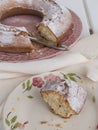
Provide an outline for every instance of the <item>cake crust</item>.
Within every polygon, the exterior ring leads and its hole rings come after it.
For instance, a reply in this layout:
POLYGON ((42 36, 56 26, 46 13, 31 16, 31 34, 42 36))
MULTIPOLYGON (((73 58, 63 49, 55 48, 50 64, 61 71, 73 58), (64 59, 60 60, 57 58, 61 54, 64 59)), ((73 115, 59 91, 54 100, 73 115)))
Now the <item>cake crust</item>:
MULTIPOLYGON (((43 18, 42 20, 37 26, 38 31, 41 36, 48 40, 56 42, 58 44, 59 41, 68 33, 72 26, 72 17, 70 12, 67 8, 63 9, 53 0, 17 0, 3 0, 5 1, 0 0, 0 20, 10 16, 22 14, 30 14, 37 15, 43 18)), ((31 52, 32 48, 28 39, 24 38, 23 42, 25 43, 23 46, 23 44, 21 39, 19 36, 18 38, 13 35, 12 40, 13 38, 14 39, 12 43, 9 43, 10 39, 6 36, 7 42, 6 41, 7 46, 3 45, 4 44, 4 40, 0 41, 1 47, 0 46, 0 51, 11 52, 15 51, 15 46, 16 48, 16 52, 31 52), (17 39, 20 39, 20 42, 19 40, 17 41, 17 39), (29 44, 27 45, 25 45, 27 43, 29 44), (16 43, 16 41, 17 42, 17 46, 16 43), (18 47, 19 45, 19 49, 18 47), (12 49, 13 47, 13 51, 12 49)), ((1 31, 0 29, 0 39, 4 34, 5 36, 5 32, 3 33, 2 29, 1 31)), ((8 35, 9 36, 10 34, 10 38, 11 38, 10 31, 8 35)), ((0 26, 3 26, 2 23, 0 26)))

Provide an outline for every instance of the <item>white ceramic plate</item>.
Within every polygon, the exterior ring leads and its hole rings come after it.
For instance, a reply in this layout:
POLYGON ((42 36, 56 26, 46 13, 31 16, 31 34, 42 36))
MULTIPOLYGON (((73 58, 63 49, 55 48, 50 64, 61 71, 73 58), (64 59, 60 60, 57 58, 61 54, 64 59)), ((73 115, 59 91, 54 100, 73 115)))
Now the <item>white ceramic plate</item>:
POLYGON ((62 72, 57 72, 53 73, 48 73, 41 75, 32 77, 29 79, 21 83, 9 96, 4 108, 3 115, 3 121, 5 129, 6 130, 22 130, 20 129, 27 130, 72 130, 96 130, 98 126, 98 93, 98 86, 97 86, 93 83, 89 81, 89 82, 85 79, 83 83, 81 82, 79 82, 80 84, 84 86, 88 94, 87 97, 87 99, 83 108, 79 115, 72 116, 71 118, 67 119, 62 118, 52 113, 49 109, 46 103, 44 103, 42 99, 39 91, 40 91, 40 87, 45 83, 48 78, 48 80, 50 79, 58 78, 58 76, 64 76, 60 73, 62 72), (34 85, 40 86, 39 87, 39 88, 35 87, 34 85), (53 76, 54 74, 56 77, 53 76))
MULTIPOLYGON (((55 57, 55 56, 63 53, 63 51, 59 51, 48 47, 42 46, 40 44, 36 44, 36 46, 34 43, 35 52, 34 50, 34 52, 29 54, 25 53, 10 53, 0 52, 0 62, 9 62, 14 63, 14 62, 18 63, 30 61, 34 61, 37 60, 50 58, 55 57)), ((62 45, 66 45, 70 47, 71 46, 77 42, 81 35, 82 29, 82 23, 78 15, 71 10, 69 10, 72 16, 73 26, 69 33, 69 35, 65 36, 63 40, 59 42, 63 43, 62 44, 62 45)), ((30 22, 30 17, 34 22, 29 26, 32 27, 34 33, 37 34, 38 31, 34 28, 36 28, 35 25, 39 23, 41 19, 37 19, 39 18, 35 16, 35 15, 31 17, 29 15, 28 17, 25 15, 20 15, 22 16, 18 16, 12 17, 8 20, 8 17, 7 20, 9 21, 8 23, 10 23, 10 21, 11 18, 11 21, 14 21, 14 24, 10 24, 13 26, 18 25, 16 26, 21 26, 21 25, 25 26, 26 27, 28 28, 27 22, 29 21, 30 22), (19 20, 20 20, 20 24, 20 25, 16 23, 15 25, 15 20, 16 21, 19 20), (22 20, 20 19, 25 19, 24 20, 24 25, 23 24, 23 23, 21 23, 22 20), (27 20, 28 18, 29 20, 27 20)))

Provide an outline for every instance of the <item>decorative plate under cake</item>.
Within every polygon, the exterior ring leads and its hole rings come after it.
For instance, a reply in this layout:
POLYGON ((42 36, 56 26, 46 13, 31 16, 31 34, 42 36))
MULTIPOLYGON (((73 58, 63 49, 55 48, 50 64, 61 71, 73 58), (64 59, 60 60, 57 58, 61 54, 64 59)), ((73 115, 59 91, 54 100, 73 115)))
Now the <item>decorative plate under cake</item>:
MULTIPOLYGON (((10 53, 0 52, 0 61, 15 62, 24 62, 28 61, 33 60, 45 59, 53 57, 62 53, 64 52, 62 51, 60 51, 46 47, 42 45, 34 44, 35 48, 36 51, 32 52, 34 53, 10 53)), ((74 12, 70 10, 71 14, 72 14, 73 22, 73 26, 71 32, 60 42, 62 42, 70 47, 73 46, 80 37, 82 30, 82 23, 80 19, 74 12)), ((34 15, 34 19, 36 18, 34 15)), ((33 28, 35 28, 34 26, 33 28)))

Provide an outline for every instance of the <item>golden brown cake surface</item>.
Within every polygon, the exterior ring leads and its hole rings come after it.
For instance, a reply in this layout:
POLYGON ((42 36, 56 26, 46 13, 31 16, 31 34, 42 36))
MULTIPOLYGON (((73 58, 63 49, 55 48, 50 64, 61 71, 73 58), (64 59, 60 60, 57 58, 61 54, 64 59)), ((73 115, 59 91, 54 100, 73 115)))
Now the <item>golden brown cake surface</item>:
MULTIPOLYGON (((72 18, 71 14, 67 8, 63 9, 55 2, 52 0, 3 0, 5 1, 0 0, 0 20, 10 16, 22 14, 31 14, 40 16, 43 18, 41 22, 37 25, 38 32, 39 32, 41 36, 48 40, 51 40, 57 42, 61 40, 64 36, 68 32, 72 25, 72 18)), ((22 36, 13 36, 15 35, 11 33, 13 32, 7 32, 0 30, 0 40, 1 38, 0 45, 0 51, 11 52, 16 51, 15 50, 14 48, 16 47, 17 52, 30 52, 32 48, 30 44, 30 43, 29 39, 21 37, 22 36), (14 49, 11 51, 11 47, 14 49), (19 45, 19 49, 17 48, 19 45), (5 43, 6 41, 6 45, 5 43), (24 46, 23 44, 24 42, 24 46)), ((2 23, 0 26, 2 25, 3 27, 2 23)))

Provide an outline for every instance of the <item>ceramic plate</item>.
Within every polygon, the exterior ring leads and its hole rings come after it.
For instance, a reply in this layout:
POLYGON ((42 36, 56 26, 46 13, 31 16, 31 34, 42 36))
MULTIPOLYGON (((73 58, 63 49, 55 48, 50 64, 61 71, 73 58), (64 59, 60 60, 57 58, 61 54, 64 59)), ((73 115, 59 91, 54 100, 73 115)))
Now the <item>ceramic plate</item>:
MULTIPOLYGON (((64 51, 60 51, 46 47, 41 45, 35 44, 34 43, 35 48, 36 48, 34 52, 30 54, 24 53, 10 53, 0 52, 0 61, 15 62, 23 62, 32 60, 36 60, 49 58, 53 57, 62 53, 64 51)), ((68 35, 64 37, 65 38, 61 41, 62 42, 60 43, 65 42, 63 43, 69 46, 72 46, 79 38, 81 34, 82 30, 82 23, 80 19, 74 12, 70 10, 71 14, 72 14, 73 22, 73 26, 68 35)), ((32 16, 32 19, 33 31, 34 29, 36 34, 37 32, 37 31, 35 27, 38 22, 39 19, 35 16, 32 16)), ((15 17, 14 21, 13 18, 12 19, 13 23, 15 21, 17 21, 17 18, 19 21, 20 16, 19 18, 15 17)), ((22 16, 23 19, 23 17, 25 18, 26 16, 22 16)), ((27 20, 26 23, 27 25, 27 20)), ((15 24, 11 24, 13 25, 15 24)), ((28 18, 29 20, 29 17, 28 18)))
MULTIPOLYGON (((63 74, 60 72, 56 72, 54 73, 48 73, 41 75, 33 77, 21 83, 9 96, 4 108, 3 115, 3 121, 5 129, 6 130, 22 130, 20 129, 27 130, 97 130, 98 128, 98 86, 96 86, 89 81, 89 82, 85 80, 78 80, 77 82, 82 85, 87 92, 88 93, 87 98, 87 99, 81 112, 77 115, 70 117, 72 118, 66 119, 62 118, 52 113, 49 109, 47 105, 42 99, 40 93, 40 88, 41 88, 43 84, 45 84, 47 80, 54 80, 55 78, 59 78, 59 77, 64 79, 63 74)), ((74 76, 70 75, 74 78, 70 78, 76 80, 74 76)))

